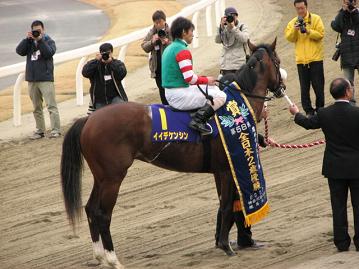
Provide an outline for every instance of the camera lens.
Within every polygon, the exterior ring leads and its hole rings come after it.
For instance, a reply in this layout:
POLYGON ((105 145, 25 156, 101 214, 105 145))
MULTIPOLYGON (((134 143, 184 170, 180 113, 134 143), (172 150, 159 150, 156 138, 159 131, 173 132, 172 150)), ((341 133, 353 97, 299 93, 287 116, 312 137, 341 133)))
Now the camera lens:
POLYGON ((36 30, 33 30, 32 33, 33 37, 37 38, 38 37, 40 36, 40 31, 36 30))
POLYGON ((161 28, 158 32, 158 36, 161 38, 164 38, 166 35, 166 31, 162 29, 161 28))
POLYGON ((102 57, 103 60, 106 61, 109 59, 109 53, 107 52, 103 52, 105 53, 101 53, 102 57))
POLYGON ((232 15, 228 15, 226 16, 226 20, 228 23, 232 23, 234 20, 234 16, 232 15))

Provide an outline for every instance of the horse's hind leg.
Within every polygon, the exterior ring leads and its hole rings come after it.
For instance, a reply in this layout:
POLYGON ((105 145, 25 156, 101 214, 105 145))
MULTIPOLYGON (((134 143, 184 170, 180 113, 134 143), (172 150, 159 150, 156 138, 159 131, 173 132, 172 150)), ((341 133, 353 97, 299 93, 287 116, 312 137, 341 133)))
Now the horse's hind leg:
MULTIPOLYGON (((218 247, 218 245, 221 229, 222 219, 222 215, 221 206, 219 206, 217 214, 216 224, 215 241, 215 246, 218 247)), ((221 188, 222 182, 221 173, 219 172, 215 172, 217 173, 214 173, 215 180, 217 192, 220 203, 221 203, 221 188)), ((233 225, 232 223, 231 228, 233 225)))
POLYGON ((96 213, 96 219, 98 226, 99 232, 101 236, 105 255, 105 262, 113 268, 118 269, 122 269, 124 268, 119 261, 116 255, 114 250, 113 243, 110 231, 110 227, 112 214, 114 206, 116 202, 119 190, 120 185, 122 180, 116 181, 104 180, 100 186, 100 205, 99 209, 96 213))
POLYGON ((93 244, 93 257, 101 263, 105 263, 105 255, 103 246, 101 240, 97 221, 96 214, 96 213, 99 209, 100 196, 99 195, 99 188, 97 184, 98 184, 96 180, 94 180, 94 185, 89 199, 86 205, 85 209, 87 216, 90 232, 93 244))
POLYGON ((233 212, 234 190, 234 184, 231 178, 229 170, 228 172, 224 172, 220 174, 221 180, 221 189, 220 210, 222 215, 222 219, 220 228, 220 232, 218 242, 218 247, 225 251, 228 256, 232 256, 236 255, 229 243, 229 234, 230 230, 234 223, 233 212))

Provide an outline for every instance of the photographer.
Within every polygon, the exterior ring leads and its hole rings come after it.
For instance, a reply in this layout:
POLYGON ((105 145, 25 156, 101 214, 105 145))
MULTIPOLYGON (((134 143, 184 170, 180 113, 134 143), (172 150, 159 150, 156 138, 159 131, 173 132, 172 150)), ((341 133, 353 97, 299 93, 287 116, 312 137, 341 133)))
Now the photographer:
POLYGON ((83 76, 90 79, 91 86, 90 91, 91 99, 94 111, 108 105, 128 101, 128 99, 121 82, 127 74, 126 68, 123 62, 113 58, 113 46, 109 43, 103 43, 99 49, 100 53, 96 54, 96 58, 86 63, 82 71, 83 76))
POLYGON ((171 39, 169 27, 166 21, 166 16, 164 12, 160 10, 158 10, 153 13, 152 18, 154 25, 147 35, 143 41, 141 45, 142 49, 147 53, 151 53, 149 61, 149 66, 151 73, 151 77, 155 78, 156 82, 159 92, 162 104, 168 105, 165 95, 165 91, 162 85, 161 69, 162 55, 165 48, 171 43, 171 39))
POLYGON ((315 114, 318 109, 324 106, 324 82, 325 84, 323 62, 324 55, 323 48, 324 26, 320 16, 309 12, 308 7, 307 0, 295 0, 294 5, 298 16, 292 19, 288 24, 285 30, 285 37, 290 42, 295 43, 295 54, 301 90, 301 102, 304 110, 308 116, 315 114), (310 86, 312 85, 316 98, 315 105, 316 105, 315 110, 311 104, 310 93, 310 86))
MULTIPOLYGON (((354 73, 355 69, 359 70, 359 13, 356 0, 343 0, 343 5, 336 17, 331 23, 332 29, 340 34, 341 42, 338 48, 337 55, 341 57, 341 67, 343 70, 344 76, 349 80, 354 83, 354 73)), ((355 103, 354 94, 353 96, 352 103, 355 103)))
POLYGON ((54 76, 53 72, 54 68, 53 61, 53 56, 56 51, 56 47, 55 43, 45 32, 43 22, 36 20, 31 25, 31 31, 27 32, 26 38, 22 40, 16 49, 17 54, 23 56, 27 56, 26 63, 26 73, 25 80, 28 81, 28 89, 30 98, 33 104, 34 109, 33 113, 35 120, 37 129, 30 138, 33 139, 38 139, 43 138, 46 129, 43 112, 43 101, 44 99, 50 116, 51 128, 50 138, 55 138, 60 136, 60 119, 55 96, 54 80, 54 76))
POLYGON ((221 74, 224 75, 230 73, 234 73, 241 68, 241 67, 246 61, 246 45, 249 38, 249 32, 247 26, 238 20, 238 13, 236 9, 232 7, 227 7, 225 11, 224 17, 221 18, 221 22, 216 36, 215 38, 215 42, 223 45, 222 54, 221 53, 220 64, 221 74))

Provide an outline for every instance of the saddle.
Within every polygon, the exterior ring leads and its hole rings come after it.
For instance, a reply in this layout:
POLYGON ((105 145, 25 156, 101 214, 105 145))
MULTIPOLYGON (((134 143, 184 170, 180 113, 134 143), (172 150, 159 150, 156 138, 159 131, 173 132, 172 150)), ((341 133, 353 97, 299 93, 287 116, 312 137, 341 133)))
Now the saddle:
MULTIPOLYGON (((160 104, 154 104, 149 106, 152 116, 152 125, 151 138, 153 143, 160 142, 188 142, 197 143, 202 141, 203 139, 200 133, 192 129, 188 125, 192 118, 192 114, 198 110, 180 111, 172 107, 160 104)), ((216 137, 218 134, 218 129, 213 118, 208 123, 210 127, 213 131, 210 137, 216 137)))

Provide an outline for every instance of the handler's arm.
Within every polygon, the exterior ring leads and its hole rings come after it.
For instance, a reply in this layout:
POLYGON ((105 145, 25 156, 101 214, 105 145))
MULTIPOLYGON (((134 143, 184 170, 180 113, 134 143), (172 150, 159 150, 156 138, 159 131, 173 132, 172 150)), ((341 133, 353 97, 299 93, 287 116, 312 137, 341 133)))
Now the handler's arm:
POLYGON ((308 130, 311 129, 317 129, 321 128, 319 119, 317 114, 309 118, 300 113, 296 113, 295 116, 294 120, 296 124, 297 124, 308 130))

